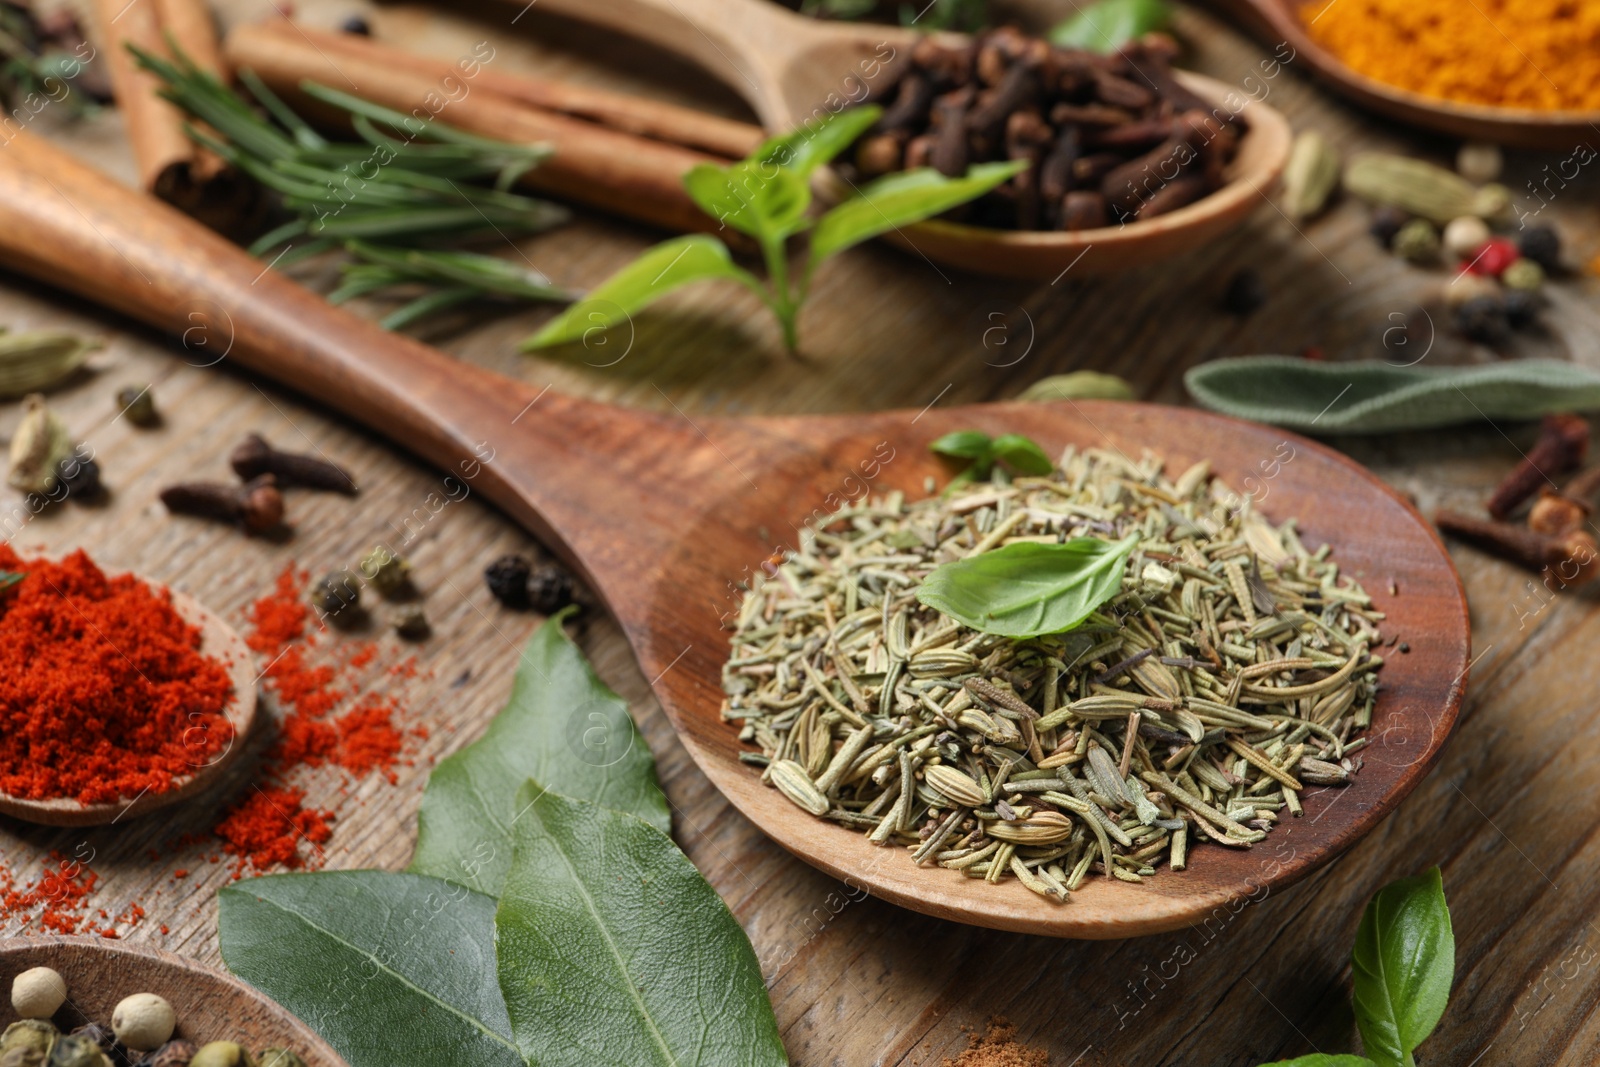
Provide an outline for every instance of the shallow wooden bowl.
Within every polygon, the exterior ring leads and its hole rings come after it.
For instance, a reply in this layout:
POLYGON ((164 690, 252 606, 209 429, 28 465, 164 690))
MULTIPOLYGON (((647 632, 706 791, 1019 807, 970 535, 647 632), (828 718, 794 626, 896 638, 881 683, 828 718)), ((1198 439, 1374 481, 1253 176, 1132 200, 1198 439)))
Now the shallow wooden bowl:
POLYGON ((86 805, 71 799, 31 800, 0 793, 0 815, 53 826, 81 826, 107 824, 130 819, 186 799, 207 788, 243 750, 243 742, 252 729, 257 711, 256 669, 249 649, 234 628, 187 596, 173 590, 172 605, 185 620, 201 628, 203 653, 222 662, 228 668, 234 691, 224 712, 233 733, 225 747, 196 765, 195 772, 162 794, 147 794, 110 803, 86 805))
POLYGON ((259 991, 231 976, 169 952, 96 937, 35 936, 0 939, 0 1024, 0 1028, 18 1020, 9 1000, 10 984, 17 973, 38 966, 49 966, 64 976, 69 992, 68 1002, 54 1019, 65 1032, 92 1020, 108 1026, 116 1004, 131 993, 148 992, 162 996, 173 1005, 178 1021, 176 1035, 200 1045, 215 1040, 232 1040, 256 1053, 266 1048, 286 1048, 298 1053, 309 1067, 346 1067, 345 1061, 308 1027, 259 991))
POLYGON ((1591 141, 1600 125, 1600 111, 1568 111, 1552 112, 1461 103, 1424 95, 1389 85, 1355 71, 1311 37, 1297 12, 1307 0, 1207 0, 1208 5, 1236 20, 1270 49, 1287 42, 1295 56, 1284 63, 1291 68, 1301 65, 1335 91, 1373 111, 1405 123, 1471 140, 1484 140, 1516 147, 1570 151, 1591 141))

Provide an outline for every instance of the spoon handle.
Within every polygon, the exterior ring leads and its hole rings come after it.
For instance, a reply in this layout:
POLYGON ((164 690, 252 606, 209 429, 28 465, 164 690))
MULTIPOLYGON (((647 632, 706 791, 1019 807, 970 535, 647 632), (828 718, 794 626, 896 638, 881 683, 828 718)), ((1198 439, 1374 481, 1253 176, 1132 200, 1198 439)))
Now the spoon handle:
MULTIPOLYGON (((166 204, 127 188, 24 130, 0 146, 0 264, 129 315, 181 339, 186 362, 201 367, 234 364, 264 374, 368 426, 440 468, 446 476, 439 499, 455 500, 479 491, 555 549, 623 519, 639 489, 631 483, 630 450, 635 439, 646 436, 662 454, 687 447, 693 434, 682 422, 539 390, 464 362, 336 307, 166 204)), ((403 538, 417 537, 437 509, 421 501, 417 510, 391 519, 403 538)), ((568 551, 568 559, 589 572, 605 561, 568 551)))

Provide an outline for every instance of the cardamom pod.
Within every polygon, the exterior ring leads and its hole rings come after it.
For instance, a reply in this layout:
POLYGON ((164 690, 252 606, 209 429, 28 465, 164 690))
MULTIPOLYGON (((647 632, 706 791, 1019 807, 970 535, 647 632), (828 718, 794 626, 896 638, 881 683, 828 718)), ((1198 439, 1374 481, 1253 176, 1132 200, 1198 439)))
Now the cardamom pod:
POLYGON ((942 764, 935 764, 926 768, 924 775, 926 783, 941 795, 958 804, 968 807, 978 807, 988 802, 989 798, 978 782, 969 775, 955 768, 942 764))
POLYGON ((1504 217, 1510 209, 1510 193, 1504 186, 1493 184, 1478 187, 1455 173, 1422 160, 1381 153, 1366 153, 1354 157, 1345 168, 1344 185, 1353 194, 1372 203, 1391 205, 1440 225, 1462 216, 1496 219, 1504 217))
POLYGON ((74 452, 70 434, 64 423, 48 409, 42 395, 35 393, 26 397, 23 418, 10 442, 8 482, 14 487, 27 493, 48 494, 56 484, 58 464, 74 452))
POLYGON ((1283 210, 1292 220, 1309 219, 1321 212, 1339 181, 1340 161, 1337 153, 1323 135, 1313 129, 1301 133, 1294 141, 1284 172, 1283 210))
POLYGON ((65 380, 84 365, 89 354, 101 347, 100 342, 61 331, 32 331, 12 334, 0 329, 0 398, 13 398, 49 388, 65 380))
POLYGON ((781 760, 771 763, 769 770, 771 780, 781 793, 802 809, 815 816, 825 815, 831 806, 827 797, 819 790, 801 765, 792 760, 781 760))

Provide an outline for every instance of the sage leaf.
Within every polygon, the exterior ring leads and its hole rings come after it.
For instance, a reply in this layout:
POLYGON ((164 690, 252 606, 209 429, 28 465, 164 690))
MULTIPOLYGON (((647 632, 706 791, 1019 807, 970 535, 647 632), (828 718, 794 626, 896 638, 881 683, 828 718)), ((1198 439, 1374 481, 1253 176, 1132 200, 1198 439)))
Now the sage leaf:
POLYGON ((541 1067, 780 1067, 788 1062, 754 953, 741 928, 713 889, 664 833, 634 816, 546 791, 530 781, 519 799, 526 809, 517 822, 515 860, 501 896, 496 922, 500 982, 515 1039, 528 1061, 541 1067))
POLYGON ((1171 6, 1163 0, 1100 0, 1058 24, 1047 33, 1048 40, 1057 47, 1083 49, 1109 54, 1146 33, 1164 28, 1170 22, 1171 6))
POLYGON ((1376 1067, 1371 1060, 1355 1055, 1331 1055, 1317 1053, 1264 1065, 1261 1067, 1376 1067))
POLYGON ((806 227, 805 213, 811 202, 810 186, 799 173, 780 167, 775 161, 755 159, 738 162, 726 168, 707 163, 695 166, 683 178, 684 187, 701 210, 718 221, 763 241, 778 241, 806 227))
POLYGON ((874 104, 835 112, 768 140, 755 153, 755 159, 773 162, 807 179, 817 167, 829 162, 875 124, 883 110, 874 104))
POLYGON ((1049 474, 1055 465, 1041 447, 1030 439, 1020 434, 1006 434, 994 439, 992 446, 994 457, 1019 473, 1026 475, 1041 476, 1049 474))
POLYGON ((1127 381, 1117 376, 1091 371, 1078 371, 1065 374, 1048 376, 1033 383, 1017 396, 1018 401, 1040 401, 1084 399, 1132 400, 1136 398, 1135 390, 1127 381))
POLYGON ((533 777, 566 794, 634 814, 666 833, 670 828, 669 807, 656 781, 652 754, 634 726, 625 702, 602 682, 560 626, 570 609, 549 618, 532 636, 520 657, 509 700, 479 740, 439 763, 431 773, 421 804, 417 845, 410 871, 451 880, 483 893, 497 896, 512 861, 513 825, 521 808, 515 800, 524 782, 533 777))
POLYGON ((572 305, 521 346, 524 352, 582 340, 586 341, 629 319, 632 314, 673 290, 694 281, 717 278, 736 280, 762 294, 760 282, 732 262, 725 244, 710 235, 698 234, 676 238, 659 244, 605 280, 584 299, 572 305))
POLYGON ((1394 432, 1496 420, 1533 420, 1550 413, 1600 409, 1600 372, 1557 360, 1531 359, 1472 366, 1399 366, 1381 361, 1323 363, 1290 357, 1260 356, 1216 360, 1191 369, 1184 378, 1189 393, 1201 406, 1236 417, 1321 434, 1394 432))
POLYGON ((272 997, 322 1035, 352 1067, 394 1067, 398 1064, 457 1063, 485 1067, 524 1067, 495 977, 495 900, 455 884, 422 876, 376 871, 346 871, 269 876, 245 881, 219 891, 221 953, 231 971, 272 997))
POLYGON ((1412 1067, 1412 1051, 1433 1032, 1446 1006, 1454 973, 1454 937, 1438 867, 1419 876, 1400 880, 1381 889, 1369 903, 1360 922, 1352 955, 1354 1009, 1365 1052, 1381 1067, 1412 1067))
POLYGON ((967 626, 988 633, 1022 639, 1074 629, 1098 607, 1120 591, 1126 562, 1139 540, 1137 533, 1117 542, 1082 537, 1059 544, 1016 542, 973 557, 943 564, 929 574, 917 591, 918 600, 967 626))
POLYGON ((818 220, 812 231, 810 263, 814 266, 831 255, 898 227, 932 217, 984 194, 1012 177, 1028 166, 1026 161, 974 164, 962 178, 949 178, 928 167, 888 175, 867 185, 855 196, 840 203, 818 220))

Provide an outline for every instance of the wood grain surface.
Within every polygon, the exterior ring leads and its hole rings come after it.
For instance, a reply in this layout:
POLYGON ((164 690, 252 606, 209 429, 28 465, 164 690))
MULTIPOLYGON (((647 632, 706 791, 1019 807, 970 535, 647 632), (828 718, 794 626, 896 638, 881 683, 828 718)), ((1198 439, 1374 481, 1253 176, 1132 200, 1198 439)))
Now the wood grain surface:
MULTIPOLYGON (((614 621, 592 614, 578 635, 603 677, 632 701, 675 809, 675 835, 752 936, 796 1067, 937 1064, 966 1047, 968 1030, 1004 1014, 1056 1065, 1251 1065, 1287 1055, 1352 1048, 1347 957, 1361 905, 1384 882, 1441 863, 1459 942, 1456 996, 1424 1058, 1437 1064, 1588 1064, 1600 1056, 1596 952, 1600 846, 1595 845, 1591 637, 1600 639, 1594 594, 1542 600, 1527 575, 1468 549, 1454 549, 1473 607, 1474 685, 1441 763, 1392 817, 1336 863, 1297 886, 1216 915, 1186 931, 1129 941, 1078 944, 981 930, 923 917, 861 895, 790 857, 722 799, 675 738, 614 621)), ((805 359, 785 358, 767 313, 744 292, 711 286, 684 291, 601 349, 524 358, 514 344, 551 314, 538 308, 493 318, 470 312, 425 331, 427 340, 528 383, 694 420, 714 414, 846 412, 1006 398, 1042 375, 1089 367, 1128 376, 1147 400, 1182 402, 1181 371, 1212 356, 1320 348, 1329 357, 1461 362, 1492 358, 1446 332, 1399 335, 1396 316, 1416 318, 1443 275, 1416 270, 1383 254, 1365 233, 1365 210, 1349 202, 1298 230, 1266 201, 1243 227, 1186 258, 1129 275, 1031 284, 959 275, 887 247, 857 249, 822 270, 801 323, 805 359), (1270 299, 1253 317, 1232 318, 1217 306, 1229 275, 1248 265, 1264 274, 1270 299)), ((171 582, 234 622, 291 559, 317 572, 342 565, 422 511, 431 516, 409 546, 438 636, 418 651, 424 673, 410 680, 385 671, 410 652, 385 638, 361 685, 399 698, 432 731, 396 784, 324 770, 306 775, 307 799, 339 814, 325 857, 330 867, 402 867, 414 841, 416 804, 430 761, 474 739, 505 698, 518 648, 539 620, 498 609, 477 574, 498 552, 538 550, 508 520, 470 497, 431 513, 443 472, 421 466, 300 397, 227 366, 204 368, 174 345, 41 286, 3 278, 0 320, 14 328, 64 326, 106 336, 105 369, 52 399, 77 434, 94 445, 114 494, 108 507, 50 510, 28 520, 14 539, 22 548, 88 546, 105 562, 171 582), (297 534, 286 544, 248 541, 221 527, 167 518, 154 494, 177 477, 226 474, 225 451, 248 429, 345 461, 365 488, 359 501, 300 493, 289 500, 297 534), (154 380, 167 427, 146 433, 114 420, 113 389, 134 380, 154 380)), ((160 847, 187 831, 204 832, 220 806, 251 788, 242 766, 209 799, 110 829, 59 831, 7 822, 0 826, 5 864, 23 880, 43 870, 51 850, 93 858, 100 903, 114 915, 136 900, 151 914, 122 935, 216 964, 214 890, 231 876, 203 847, 174 853, 160 847)), ((492 40, 498 63, 645 93, 748 119, 733 94, 678 63, 574 25, 490 3, 374 7, 300 0, 300 16, 326 26, 365 10, 382 36, 449 58, 492 40)), ((1182 12, 1193 68, 1262 95, 1300 127, 1316 126, 1342 149, 1396 148, 1447 159, 1455 144, 1381 122, 1323 94, 1289 64, 1267 76, 1269 53, 1205 14, 1182 12)), ((1423 507, 1475 508, 1533 438, 1528 426, 1482 427, 1336 443, 1423 507)), ((573 227, 519 243, 522 254, 561 283, 590 286, 660 235, 585 214, 573 227)), ((1570 153, 1512 156, 1508 181, 1522 208, 1561 225, 1576 263, 1600 250, 1592 173, 1530 193, 1570 153)), ((1519 338, 1508 350, 1600 365, 1594 281, 1577 277, 1553 285, 1545 330, 1519 338)), ((72 126, 46 111, 35 125, 126 180, 133 174, 115 112, 72 126)), ((1066 12, 1064 0, 1039 0, 1023 13, 1039 23, 1066 12)), ((229 0, 229 19, 265 14, 264 1, 229 0)), ((14 428, 18 406, 4 406, 0 431, 14 428)), ((730 507, 748 489, 728 474, 730 507)), ((0 502, 8 516, 21 500, 7 490, 0 502)))

